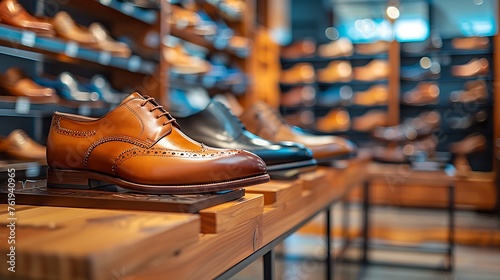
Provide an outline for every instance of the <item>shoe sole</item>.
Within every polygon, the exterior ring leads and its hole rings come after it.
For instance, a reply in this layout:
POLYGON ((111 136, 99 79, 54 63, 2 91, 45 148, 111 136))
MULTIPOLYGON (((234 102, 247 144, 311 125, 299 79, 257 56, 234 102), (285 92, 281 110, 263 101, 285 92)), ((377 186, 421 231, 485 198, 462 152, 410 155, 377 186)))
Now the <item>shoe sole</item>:
POLYGON ((317 162, 314 158, 310 160, 301 161, 286 163, 270 165, 267 165, 267 170, 268 172, 281 171, 297 169, 301 169, 306 167, 317 166, 317 162))
POLYGON ((135 183, 124 180, 114 177, 89 171, 82 171, 54 169, 49 168, 47 171, 47 187, 52 188, 77 189, 92 189, 108 185, 116 185, 122 188, 136 192, 151 194, 183 194, 206 193, 241 188, 247 186, 260 184, 270 181, 270 176, 266 174, 245 178, 226 181, 203 184, 181 185, 151 185, 135 183))

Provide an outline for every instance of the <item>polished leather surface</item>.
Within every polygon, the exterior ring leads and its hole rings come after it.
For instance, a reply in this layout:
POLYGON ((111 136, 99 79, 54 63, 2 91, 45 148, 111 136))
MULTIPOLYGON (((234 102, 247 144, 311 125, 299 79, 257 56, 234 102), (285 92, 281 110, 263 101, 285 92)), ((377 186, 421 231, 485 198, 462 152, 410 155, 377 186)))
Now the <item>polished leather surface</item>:
POLYGON ((432 134, 439 126, 441 122, 441 117, 438 111, 427 111, 420 113, 417 117, 405 119, 401 124, 395 126, 385 127, 380 127, 376 128, 373 132, 373 137, 379 140, 388 141, 398 142, 402 142, 410 140, 414 140, 418 138, 432 134))
POLYGON ((210 64, 203 59, 198 57, 192 56, 185 52, 181 46, 182 45, 178 45, 174 47, 167 47, 163 49, 164 56, 170 65, 170 70, 176 73, 181 74, 199 74, 208 72, 210 69, 210 64))
POLYGON ((0 152, 6 153, 10 158, 14 159, 30 161, 35 161, 45 165, 46 164, 45 147, 39 144, 29 137, 24 131, 18 129, 13 131, 6 137, 0 137, 0 152))
POLYGON ((296 127, 292 127, 285 122, 279 114, 265 103, 258 102, 247 108, 240 118, 249 131, 265 139, 272 141, 290 141, 300 143, 312 150, 314 158, 321 162, 327 161, 333 158, 352 155, 356 152, 356 146, 350 141, 341 137, 322 135, 314 135, 306 132, 296 127))
MULTIPOLYGON (((112 182, 123 187, 151 193, 186 192, 202 191, 208 187, 218 186, 217 189, 231 188, 236 179, 240 186, 249 178, 256 177, 266 180, 266 165, 259 157, 247 151, 210 148, 193 140, 183 133, 173 118, 151 98, 144 97, 134 92, 112 111, 100 118, 91 118, 56 112, 55 111, 47 141, 47 156, 49 168, 53 170, 61 170, 84 171, 93 176, 104 176, 112 182)), ((57 176, 49 179, 49 184, 57 184, 57 176)))
POLYGON ((460 65, 455 65, 451 67, 451 71, 453 76, 460 77, 464 77, 483 76, 487 75, 489 72, 489 63, 487 59, 485 58, 473 58, 468 62, 464 64, 460 65))
POLYGON ((344 131, 350 128, 350 116, 346 110, 341 108, 334 108, 328 112, 325 116, 318 118, 316 122, 316 126, 317 130, 324 132, 344 131))
POLYGON ((127 44, 114 40, 109 34, 107 30, 99 23, 92 23, 88 29, 97 42, 99 49, 110 53, 115 56, 123 57, 128 58, 131 54, 131 50, 127 44))
POLYGON ((289 45, 281 48, 281 55, 283 58, 292 59, 296 59, 304 57, 309 57, 313 55, 316 50, 316 45, 314 41, 305 39, 305 40, 296 41, 289 45))
POLYGON ((69 40, 74 41, 87 47, 98 47, 98 42, 96 38, 90 33, 88 29, 80 26, 72 19, 68 13, 64 11, 61 11, 56 14, 52 20, 52 23, 55 29, 58 36, 65 39, 69 40))
POLYGON ((353 104, 364 106, 368 106, 383 105, 387 104, 389 93, 387 85, 383 84, 376 84, 363 91, 355 91, 353 98, 353 104))
POLYGON ((416 87, 404 93, 402 101, 403 104, 411 105, 416 106, 432 104, 437 104, 439 96, 440 90, 438 84, 434 82, 420 82, 416 87))
POLYGON ((56 94, 54 89, 47 87, 42 86, 37 84, 33 80, 28 77, 18 68, 9 68, 4 74, 0 75, 0 86, 10 95, 21 97, 27 97, 31 102, 38 103, 54 103, 58 101, 58 98, 56 94))
MULTIPOLYGON (((222 104, 213 100, 205 109, 191 116, 183 118, 176 117, 177 121, 188 136, 207 145, 219 148, 236 149, 241 149, 249 151, 257 155, 264 160, 269 170, 274 169, 272 165, 279 165, 297 162, 312 160, 312 152, 301 144, 289 143, 276 143, 265 140, 247 131, 237 118, 222 104)), ((315 165, 313 163, 308 165, 315 165)))
POLYGON ((451 143, 449 148, 450 152, 457 154, 464 155, 484 150, 486 147, 487 141, 485 136, 481 134, 473 134, 466 137, 462 140, 457 142, 451 143))
POLYGON ((450 100, 453 102, 464 103, 479 102, 483 102, 487 99, 488 95, 488 90, 487 86, 486 81, 482 80, 474 80, 472 81, 467 81, 464 85, 464 89, 451 92, 450 95, 450 100))
POLYGON ((298 63, 293 66, 287 69, 282 70, 281 75, 281 82, 286 84, 303 83, 313 83, 315 80, 315 73, 314 69, 312 65, 308 63, 298 63))
POLYGON ((38 77, 34 80, 41 85, 42 85, 56 89, 59 95, 63 98, 68 100, 77 101, 97 101, 100 97, 98 93, 91 90, 83 86, 73 75, 68 72, 63 72, 55 79, 51 79, 43 77, 38 77))
POLYGON ((389 63, 385 60, 375 59, 362 66, 354 67, 353 72, 353 76, 355 80, 362 81, 371 81, 387 79, 389 74, 389 63))
POLYGON ((51 23, 45 22, 29 14, 17 1, 13 0, 4 0, 0 2, 0 16, 1 22, 14 26, 31 30, 41 35, 48 36, 54 36, 55 34, 54 28, 51 23))
POLYGON ((337 61, 333 61, 329 63, 326 67, 318 70, 318 81, 327 83, 342 82, 348 82, 352 80, 352 67, 349 61, 339 60, 337 61))

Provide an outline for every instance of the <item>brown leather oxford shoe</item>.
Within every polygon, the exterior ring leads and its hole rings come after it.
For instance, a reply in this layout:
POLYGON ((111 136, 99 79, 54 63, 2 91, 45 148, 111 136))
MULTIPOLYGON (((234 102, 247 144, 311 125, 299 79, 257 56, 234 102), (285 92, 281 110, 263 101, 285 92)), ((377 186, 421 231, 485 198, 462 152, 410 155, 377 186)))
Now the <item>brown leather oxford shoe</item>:
POLYGON ((13 67, 7 70, 5 73, 0 75, 0 88, 4 89, 6 93, 13 96, 22 97, 28 98, 32 103, 56 103, 59 99, 55 92, 55 90, 51 88, 42 86, 37 84, 33 80, 28 77, 18 68, 13 67))
POLYGON ((265 163, 257 156, 247 151, 210 148, 193 140, 182 133, 174 118, 150 97, 144 97, 134 92, 112 111, 100 118, 92 118, 56 112, 54 113, 47 141, 47 160, 49 168, 47 181, 48 187, 73 188, 86 189, 104 185, 114 184, 126 189, 143 193, 162 194, 200 193, 231 189, 262 183, 269 181, 265 163))
POLYGON ((340 137, 325 135, 313 135, 290 125, 283 119, 280 114, 264 102, 257 102, 247 109, 240 117, 241 120, 249 131, 265 139, 273 141, 288 141, 300 143, 312 150, 314 158, 320 163, 324 163, 335 159, 353 156, 356 152, 356 148, 354 144, 348 140, 340 137))
POLYGON ((64 11, 61 11, 56 14, 52 20, 52 23, 55 29, 58 36, 64 39, 76 42, 86 47, 93 48, 99 48, 99 44, 97 38, 85 27, 79 25, 72 19, 68 13, 64 11))
POLYGON ((468 62, 464 64, 460 65, 454 65, 451 67, 451 71, 453 75, 453 76, 460 77, 464 77, 483 76, 487 75, 489 72, 489 63, 487 59, 485 58, 473 58, 468 62))
POLYGON ((18 128, 10 133, 7 137, 0 136, 0 152, 6 153, 11 159, 21 160, 26 161, 32 161, 37 162, 43 165, 46 165, 46 158, 45 147, 39 144, 32 139, 23 131, 18 128))
POLYGON ((1 22, 17 27, 29 30, 34 32, 42 36, 53 37, 55 34, 54 28, 51 23, 46 22, 31 15, 15 0, 4 0, 0 2, 0 16, 1 22))
POLYGON ((440 91, 439 86, 434 82, 420 82, 416 87, 404 93, 402 101, 403 104, 415 106, 425 105, 432 104, 437 104, 439 100, 438 101, 440 91))

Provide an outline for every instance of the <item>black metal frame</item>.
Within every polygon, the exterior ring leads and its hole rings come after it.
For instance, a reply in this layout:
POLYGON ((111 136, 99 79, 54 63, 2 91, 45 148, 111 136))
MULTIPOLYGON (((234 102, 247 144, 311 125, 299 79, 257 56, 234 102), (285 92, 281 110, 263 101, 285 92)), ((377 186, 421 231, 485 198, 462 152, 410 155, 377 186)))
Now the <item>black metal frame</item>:
POLYGON ((224 272, 215 279, 221 280, 230 278, 245 268, 259 258, 263 256, 263 279, 267 280, 271 280, 275 279, 275 268, 274 270, 275 255, 274 248, 289 236, 297 231, 321 212, 326 211, 327 220, 326 235, 327 248, 326 255, 326 259, 327 263, 326 268, 326 272, 327 279, 333 279, 333 271, 331 251, 330 246, 332 241, 331 237, 330 216, 331 205, 336 202, 332 202, 332 203, 316 212, 293 227, 269 243, 265 245, 229 269, 224 272))
POLYGON ((447 208, 448 218, 448 247, 444 250, 436 250, 414 247, 388 246, 390 245, 383 246, 389 249, 399 248, 401 250, 410 249, 428 253, 432 253, 445 254, 448 261, 445 267, 437 266, 439 267, 434 267, 410 264, 383 262, 378 262, 370 261, 369 257, 370 241, 369 233, 370 227, 370 217, 369 213, 370 209, 370 183, 367 179, 363 185, 363 235, 362 250, 361 263, 364 265, 376 265, 398 267, 410 268, 431 269, 448 271, 452 271, 454 267, 454 252, 455 240, 454 236, 455 226, 455 189, 454 184, 451 184, 447 187, 448 191, 448 204, 447 208))

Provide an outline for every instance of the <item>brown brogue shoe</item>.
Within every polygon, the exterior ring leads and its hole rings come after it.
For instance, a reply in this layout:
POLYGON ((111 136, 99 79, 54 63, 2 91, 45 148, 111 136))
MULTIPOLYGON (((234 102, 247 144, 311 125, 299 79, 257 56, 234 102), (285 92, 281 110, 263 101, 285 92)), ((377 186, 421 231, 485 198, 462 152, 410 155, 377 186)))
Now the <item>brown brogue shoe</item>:
POLYGON ((6 153, 10 158, 18 160, 29 161, 34 161, 46 166, 46 156, 45 147, 39 144, 32 139, 23 131, 18 128, 10 133, 7 137, 0 137, 0 152, 6 153))
POLYGON ((100 118, 92 118, 56 112, 54 113, 47 141, 47 153, 48 171, 47 186, 52 187, 89 189, 97 186, 113 184, 132 191, 154 194, 204 193, 237 188, 269 181, 265 163, 257 156, 249 152, 241 150, 215 149, 199 143, 187 137, 180 129, 174 118, 167 112, 152 98, 133 93, 112 111, 100 118))
POLYGON ((273 141, 288 141, 300 143, 312 150, 314 158, 320 163, 324 163, 334 159, 350 157, 357 153, 355 144, 345 138, 327 135, 314 135, 306 132, 296 127, 290 126, 281 116, 278 112, 265 103, 261 102, 257 102, 250 107, 246 109, 244 113, 240 116, 241 121, 245 124, 246 128, 253 133, 265 139, 273 141))
POLYGON ((52 24, 44 21, 33 16, 26 11, 17 1, 13 0, 4 0, 0 2, 0 21, 7 24, 32 31, 42 36, 53 37, 55 34, 54 28, 52 24))
POLYGON ((54 89, 47 87, 42 86, 37 84, 33 80, 28 77, 18 68, 9 68, 4 74, 0 74, 0 87, 5 90, 5 93, 12 96, 28 98, 30 102, 35 103, 56 103, 59 99, 54 89))

